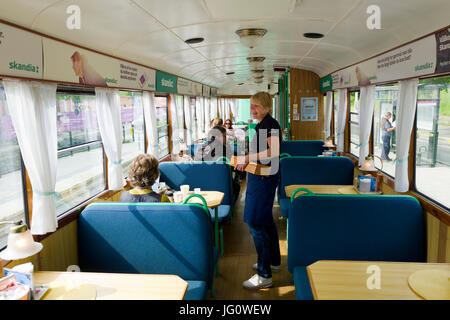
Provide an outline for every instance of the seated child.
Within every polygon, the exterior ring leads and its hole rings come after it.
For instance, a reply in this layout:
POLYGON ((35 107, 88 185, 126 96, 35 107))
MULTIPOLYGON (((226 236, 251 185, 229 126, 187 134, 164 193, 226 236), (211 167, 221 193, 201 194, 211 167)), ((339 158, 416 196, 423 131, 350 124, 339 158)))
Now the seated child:
POLYGON ((158 170, 159 163, 157 159, 151 155, 147 154, 143 154, 136 157, 131 164, 128 170, 128 178, 133 188, 132 190, 122 192, 120 199, 121 202, 172 202, 170 198, 164 193, 168 190, 162 190, 159 192, 155 192, 152 190, 152 186, 160 175, 159 168, 158 170))

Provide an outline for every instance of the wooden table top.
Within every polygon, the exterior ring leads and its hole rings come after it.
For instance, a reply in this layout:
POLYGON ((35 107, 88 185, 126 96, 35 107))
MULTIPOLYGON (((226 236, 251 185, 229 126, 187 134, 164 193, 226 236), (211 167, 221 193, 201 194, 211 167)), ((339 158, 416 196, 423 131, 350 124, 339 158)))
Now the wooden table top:
MULTIPOLYGON (((188 287, 188 283, 176 275, 135 274, 99 273, 38 271, 34 273, 34 279, 35 285, 48 285, 50 287, 41 300, 52 299, 64 299, 64 296, 73 298, 74 296, 66 293, 72 289, 83 288, 83 285, 89 285, 95 288, 95 299, 100 300, 182 300, 188 287)), ((89 300, 89 295, 85 295, 84 298, 89 300)), ((84 300, 82 295, 79 299, 84 300)))
MULTIPOLYGON (((285 187, 286 196, 290 197, 295 190, 299 188, 306 188, 312 192, 316 194, 360 194, 354 189, 353 185, 290 185, 285 187)), ((303 194, 303 192, 298 192, 296 196, 303 194)))
MULTIPOLYGON (((223 192, 215 191, 202 191, 198 194, 200 195, 205 199, 208 208, 214 208, 219 206, 223 200, 224 194, 223 192)), ((202 202, 199 198, 195 197, 189 199, 188 203, 197 203, 202 204, 202 202)), ((194 194, 194 192, 190 190, 189 195, 194 194)))
POLYGON ((447 270, 450 274, 450 264, 440 263, 415 263, 366 261, 334 261, 322 260, 314 263, 307 267, 307 271, 313 293, 314 299, 321 300, 422 300, 410 287, 408 283, 408 279, 411 274, 420 270, 447 270), (374 276, 374 272, 368 269, 369 266, 378 266, 380 271, 380 288, 368 289, 368 278, 374 276))

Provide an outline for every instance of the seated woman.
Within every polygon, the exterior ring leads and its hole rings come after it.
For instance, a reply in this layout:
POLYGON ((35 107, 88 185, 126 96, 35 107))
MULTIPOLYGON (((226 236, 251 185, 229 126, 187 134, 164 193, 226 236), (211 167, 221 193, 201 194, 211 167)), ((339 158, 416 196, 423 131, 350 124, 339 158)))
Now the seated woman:
POLYGON ((195 153, 194 158, 197 161, 215 161, 222 157, 226 157, 229 161, 233 154, 233 150, 231 146, 227 144, 226 139, 226 129, 219 125, 212 127, 208 134, 208 139, 207 143, 198 148, 195 153))
POLYGON ((226 136, 227 142, 232 143, 236 140, 236 136, 234 130, 232 126, 232 123, 230 119, 226 119, 228 120, 225 120, 224 126, 226 130, 226 136))
MULTIPOLYGON (((197 149, 194 157, 196 161, 216 161, 222 157, 226 157, 229 161, 234 154, 233 147, 226 142, 226 129, 221 126, 215 126, 209 131, 208 136, 208 142, 197 149)), ((235 173, 235 177, 232 182, 233 186, 233 198, 235 202, 238 198, 240 190, 239 179, 240 175, 235 173)))
POLYGON ((128 178, 133 188, 132 190, 122 192, 120 199, 121 202, 172 202, 164 192, 167 190, 163 190, 157 193, 152 190, 152 186, 158 178, 160 174, 158 167, 159 167, 159 163, 157 159, 151 155, 147 154, 142 154, 135 158, 129 167, 128 172, 128 178))

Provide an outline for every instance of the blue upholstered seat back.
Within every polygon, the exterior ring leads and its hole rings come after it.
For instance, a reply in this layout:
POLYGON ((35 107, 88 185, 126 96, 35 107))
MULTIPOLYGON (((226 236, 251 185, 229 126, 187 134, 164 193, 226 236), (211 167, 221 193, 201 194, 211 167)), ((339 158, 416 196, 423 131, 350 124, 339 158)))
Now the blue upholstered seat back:
POLYGON ((190 189, 192 190, 197 187, 209 191, 219 191, 224 193, 224 197, 221 203, 223 205, 232 205, 232 191, 231 166, 225 163, 219 162, 204 162, 195 161, 191 162, 166 162, 160 163, 159 168, 161 174, 160 181, 166 182, 168 186, 179 191, 180 185, 186 184, 190 185, 190 189))
POLYGON ((325 150, 323 141, 307 140, 301 141, 282 141, 280 149, 280 154, 287 153, 293 156, 316 156, 321 154, 325 150))
POLYGON ((410 196, 390 196, 334 195, 301 195, 293 200, 289 213, 288 236, 288 268, 291 273, 295 266, 307 266, 319 260, 398 261, 409 262, 426 262, 426 239, 424 218, 420 204, 416 199, 410 196))
POLYGON ((354 165, 352 161, 346 157, 292 157, 288 158, 280 159, 280 167, 281 175, 280 179, 279 198, 286 198, 285 190, 285 186, 297 184, 314 185, 349 185, 353 183, 354 165))
POLYGON ((82 271, 128 273, 169 274, 175 274, 186 280, 199 280, 211 283, 213 275, 213 253, 212 230, 210 216, 204 209, 198 205, 139 203, 131 204, 115 202, 95 203, 88 206, 81 214, 78 221, 78 246, 80 267, 82 271))

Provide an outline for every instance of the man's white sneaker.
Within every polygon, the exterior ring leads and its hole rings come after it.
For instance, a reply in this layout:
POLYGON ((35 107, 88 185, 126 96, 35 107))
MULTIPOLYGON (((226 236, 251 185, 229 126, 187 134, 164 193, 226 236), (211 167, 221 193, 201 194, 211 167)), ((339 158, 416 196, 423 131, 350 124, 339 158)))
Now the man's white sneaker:
POLYGON ((249 279, 243 282, 243 287, 248 289, 253 290, 271 287, 272 285, 272 278, 266 278, 262 277, 257 274, 256 274, 249 279))
MULTIPOLYGON (((272 272, 280 272, 281 270, 281 266, 279 265, 277 266, 271 265, 271 268, 272 272)), ((258 269, 258 266, 256 262, 253 266, 253 269, 256 270, 258 269)))

